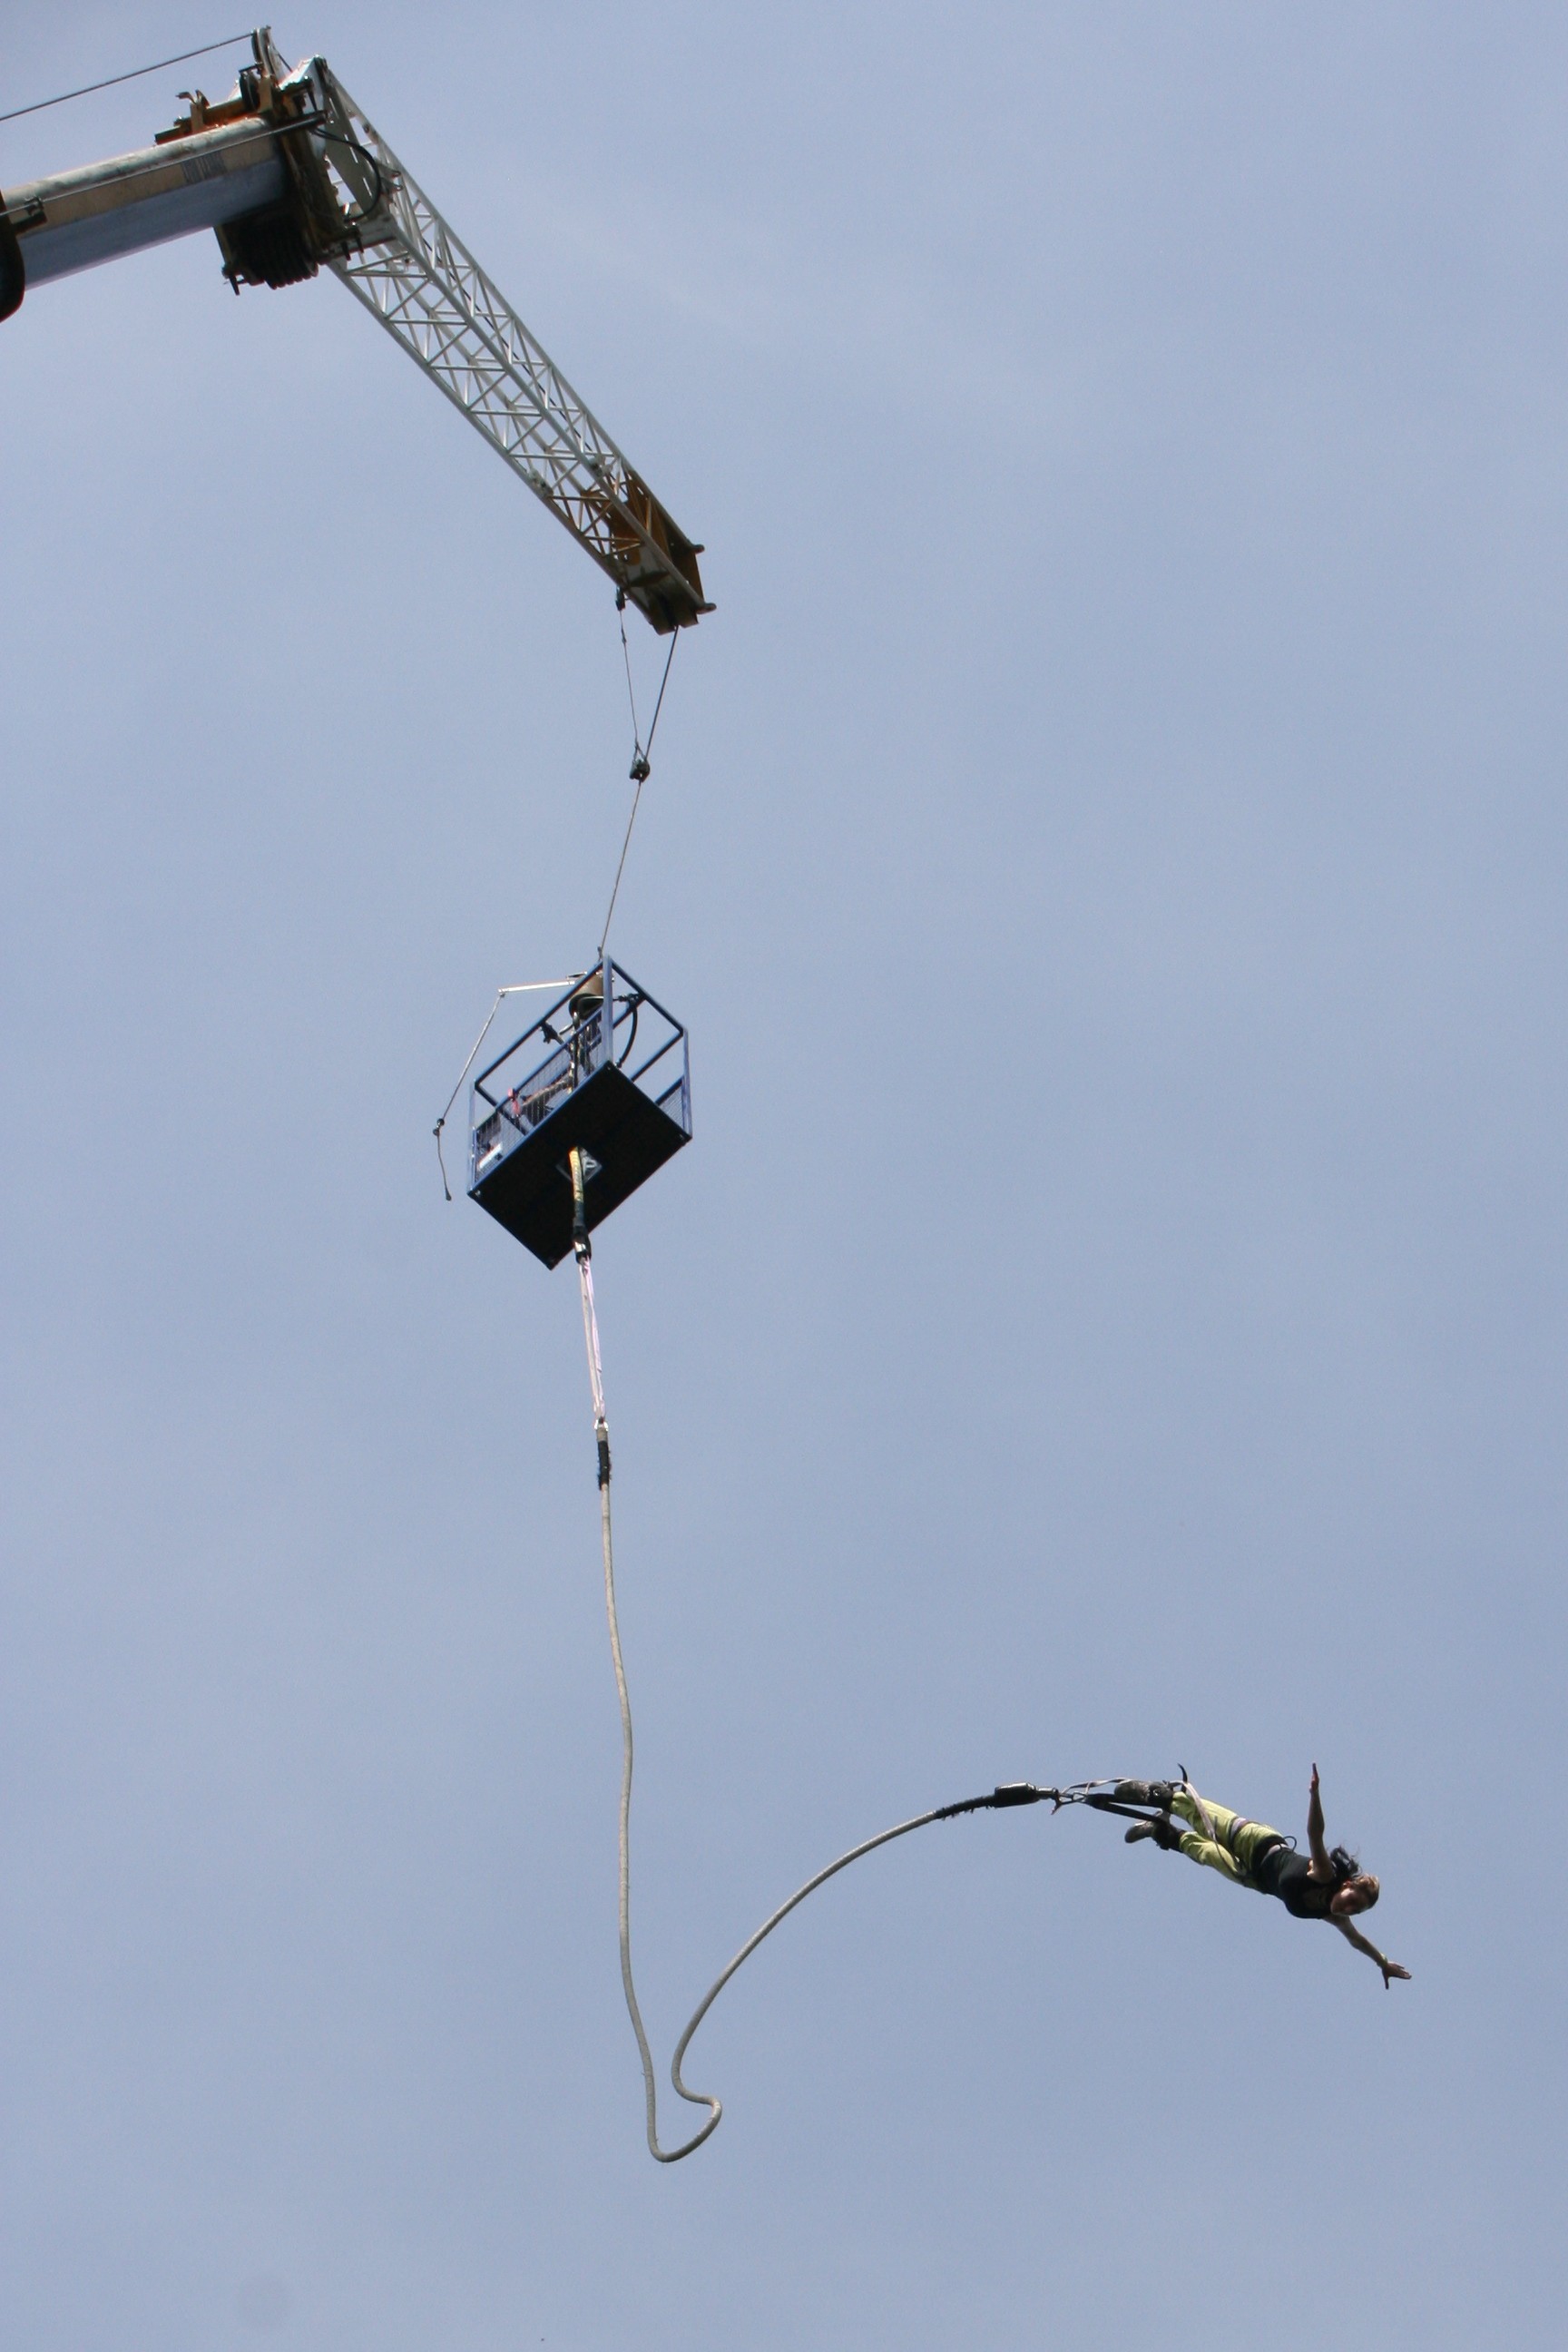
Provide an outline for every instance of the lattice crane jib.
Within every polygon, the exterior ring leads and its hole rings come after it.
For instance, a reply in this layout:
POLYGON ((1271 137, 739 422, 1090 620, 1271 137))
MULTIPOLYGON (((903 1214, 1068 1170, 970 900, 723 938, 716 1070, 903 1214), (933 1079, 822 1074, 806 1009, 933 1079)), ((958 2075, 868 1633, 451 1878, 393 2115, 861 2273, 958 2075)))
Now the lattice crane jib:
POLYGON ((694 623, 707 610, 698 562, 700 548, 686 536, 368 119, 323 65, 319 69, 338 138, 307 133, 323 177, 343 182, 353 202, 348 237, 327 259, 332 270, 563 524, 661 634, 694 623))

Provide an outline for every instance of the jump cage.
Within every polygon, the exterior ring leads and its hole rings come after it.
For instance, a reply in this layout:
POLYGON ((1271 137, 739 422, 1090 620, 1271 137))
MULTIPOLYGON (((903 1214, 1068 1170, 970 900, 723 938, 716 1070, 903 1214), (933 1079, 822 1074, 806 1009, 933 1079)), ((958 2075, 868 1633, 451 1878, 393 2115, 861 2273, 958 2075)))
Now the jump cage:
POLYGON ((586 1224, 595 1227, 691 1139, 688 1039, 684 1026, 606 955, 597 966, 572 983, 523 1034, 474 1076, 470 1094, 468 1194, 548 1267, 555 1266, 572 1249, 574 1205, 569 1154, 575 1146, 584 1153, 586 1224))

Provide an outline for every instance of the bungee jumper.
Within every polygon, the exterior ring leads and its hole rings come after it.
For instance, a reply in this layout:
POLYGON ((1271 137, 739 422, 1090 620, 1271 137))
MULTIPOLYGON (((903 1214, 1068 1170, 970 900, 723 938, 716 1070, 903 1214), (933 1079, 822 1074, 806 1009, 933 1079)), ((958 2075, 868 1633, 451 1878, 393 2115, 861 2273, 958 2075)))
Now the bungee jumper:
POLYGON ((1313 1762, 1307 1826, 1310 1858, 1300 1857, 1291 1838, 1199 1796, 1184 1775, 1179 1782, 1120 1780, 1109 1798, 1089 1795, 1085 1801, 1102 1810, 1155 1809, 1126 1832, 1128 1844, 1150 1839, 1163 1851, 1176 1852, 1245 1887, 1276 1896, 1294 1918, 1326 1921, 1380 1968, 1386 1990, 1394 1979, 1409 1980, 1411 1971, 1387 1958, 1352 1922, 1378 1901, 1381 1883, 1343 1845, 1327 1848, 1318 1766, 1313 1762))

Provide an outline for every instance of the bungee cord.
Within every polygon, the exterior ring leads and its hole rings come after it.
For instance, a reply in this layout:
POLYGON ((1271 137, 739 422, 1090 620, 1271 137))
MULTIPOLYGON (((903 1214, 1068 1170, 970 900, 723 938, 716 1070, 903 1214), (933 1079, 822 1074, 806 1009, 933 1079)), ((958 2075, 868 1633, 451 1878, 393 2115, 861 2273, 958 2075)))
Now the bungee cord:
POLYGON ((688 2140, 670 2149, 660 2146, 658 2129, 658 2089, 653 2059, 635 1986, 630 1935, 630 1818, 635 1752, 632 1715, 618 1622, 615 1580, 609 1433, 585 1207, 585 1173, 581 1148, 574 1147, 568 1156, 574 1199, 574 1247, 578 1271, 596 1446, 605 1609, 622 1730, 622 1766, 618 1821, 618 1940, 623 1992, 637 2046, 644 2084, 647 2141, 651 2157, 663 2165, 676 2164, 700 2148, 717 2128, 724 2111, 718 2096, 689 2087, 682 2070, 690 2043, 719 1995, 753 1952, 805 1898, 847 1866, 879 1848, 932 1823, 985 1810, 1004 1810, 1047 1801, 1057 1811, 1076 1802, 1143 1820, 1148 1813, 1100 1792, 1114 1787, 1114 1780, 1087 1780, 1058 1789, 1023 1782, 1003 1784, 985 1794, 928 1810, 859 1843, 812 1875, 770 1915, 732 1957, 703 1995, 675 2046, 670 2071, 672 2086, 680 2099, 709 2111, 706 2119, 688 2140))

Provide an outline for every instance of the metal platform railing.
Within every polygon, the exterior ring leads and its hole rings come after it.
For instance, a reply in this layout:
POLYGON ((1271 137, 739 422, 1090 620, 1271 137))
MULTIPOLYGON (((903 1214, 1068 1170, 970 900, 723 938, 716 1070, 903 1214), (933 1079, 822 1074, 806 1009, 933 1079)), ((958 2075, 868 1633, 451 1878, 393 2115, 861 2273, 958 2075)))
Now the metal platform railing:
POLYGON ((689 1137, 691 1131, 688 1041, 684 1025, 607 956, 602 964, 568 986, 531 1024, 473 1078, 470 1098, 469 1189, 480 1184, 598 1073, 611 1065, 689 1137))

